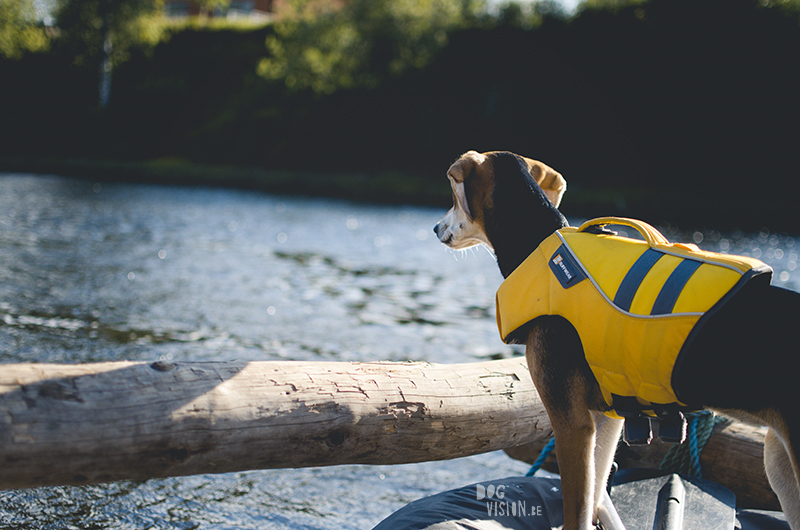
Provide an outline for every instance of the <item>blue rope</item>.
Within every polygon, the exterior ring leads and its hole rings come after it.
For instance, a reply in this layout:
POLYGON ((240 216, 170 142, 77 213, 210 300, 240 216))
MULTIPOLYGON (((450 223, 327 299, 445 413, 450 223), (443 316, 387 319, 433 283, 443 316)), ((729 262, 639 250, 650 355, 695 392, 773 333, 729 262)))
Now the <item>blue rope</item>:
MULTIPOLYGON (((663 470, 682 473, 702 478, 700 455, 713 430, 714 424, 726 421, 724 418, 716 416, 709 412, 705 411, 689 415, 691 419, 688 426, 687 439, 684 444, 674 445, 666 454, 659 467, 663 470)), ((555 439, 553 436, 544 447, 539 456, 525 476, 529 477, 534 475, 542 466, 555 447, 555 439)))
POLYGON ((699 416, 694 416, 690 423, 688 431, 688 437, 690 461, 690 474, 702 479, 702 474, 700 462, 700 451, 698 441, 698 435, 697 431, 700 418, 699 416))
POLYGON ((682 444, 673 445, 665 455, 659 467, 663 470, 702 478, 700 459, 701 453, 712 433, 715 425, 726 420, 707 411, 688 414, 689 422, 686 441, 682 444))
POLYGON ((534 475, 541 467, 554 448, 555 446, 555 438, 551 436, 551 438, 542 450, 539 456, 525 476, 530 477, 534 475))

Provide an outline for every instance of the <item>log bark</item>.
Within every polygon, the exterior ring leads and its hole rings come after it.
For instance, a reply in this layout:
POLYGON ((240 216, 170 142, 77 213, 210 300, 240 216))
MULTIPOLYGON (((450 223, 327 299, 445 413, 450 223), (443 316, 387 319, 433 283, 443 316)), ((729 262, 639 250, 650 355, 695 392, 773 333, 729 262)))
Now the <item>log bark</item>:
POLYGON ((258 469, 354 464, 395 464, 456 458, 550 438, 552 434, 545 411, 531 382, 524 358, 468 364, 388 363, 227 362, 148 363, 121 362, 77 365, 21 364, 0 366, 0 489, 131 480, 258 469))
MULTIPOLYGON (((716 424, 712 433, 700 456, 702 477, 727 487, 737 495, 737 507, 773 510, 781 510, 780 505, 768 482, 764 469, 763 458, 763 445, 766 429, 737 422, 716 424)), ((658 468, 671 445, 657 441, 645 446, 620 446, 617 452, 616 460, 621 468, 658 468)), ((533 464, 538 457, 547 440, 506 449, 506 453, 513 458, 533 464)), ((557 471, 551 461, 547 468, 552 471, 557 471)))
MULTIPOLYGON (((328 363, 282 362, 137 363, 125 362, 72 365, 25 364, 0 366, 0 489, 132 480, 259 469, 355 464, 395 464, 449 459, 505 448, 509 456, 532 463, 552 434, 549 421, 529 376, 524 357, 499 361, 449 365, 421 363, 328 363)), ((742 507, 780 509, 763 471, 763 429, 737 423, 717 425, 700 458, 704 477, 732 489, 742 507)), ((654 442, 651 446, 620 449, 617 458, 622 467, 658 467, 669 445, 654 442)))

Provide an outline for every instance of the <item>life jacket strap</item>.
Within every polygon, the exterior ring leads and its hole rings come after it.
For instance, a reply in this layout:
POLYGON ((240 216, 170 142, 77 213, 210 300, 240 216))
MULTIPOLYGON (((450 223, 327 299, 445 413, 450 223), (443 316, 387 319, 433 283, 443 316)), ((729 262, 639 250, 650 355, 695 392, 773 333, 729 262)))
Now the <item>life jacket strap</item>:
POLYGON ((654 426, 657 426, 657 437, 667 443, 681 443, 686 439, 687 423, 685 416, 677 403, 669 404, 658 404, 642 405, 635 397, 621 396, 612 394, 613 400, 611 410, 625 420, 623 439, 627 445, 648 445, 654 437, 654 426))

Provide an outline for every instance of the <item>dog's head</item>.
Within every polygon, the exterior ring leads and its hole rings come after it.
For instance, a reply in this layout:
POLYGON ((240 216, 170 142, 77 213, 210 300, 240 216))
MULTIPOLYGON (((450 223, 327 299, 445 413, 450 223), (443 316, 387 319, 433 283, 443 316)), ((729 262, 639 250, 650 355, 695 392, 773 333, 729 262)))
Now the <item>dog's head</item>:
MULTIPOLYGON (((502 210, 520 209, 519 218, 527 216, 532 204, 523 202, 533 200, 533 208, 541 205, 553 210, 557 208, 566 189, 566 182, 562 175, 543 163, 506 152, 496 152, 480 153, 470 150, 452 164, 447 173, 453 193, 453 206, 445 216, 433 229, 441 242, 454 249, 465 249, 483 243, 495 251, 497 237, 492 233, 504 229, 498 226, 498 218, 513 219, 515 212, 502 210), (501 185, 501 180, 512 181, 501 185)), ((524 226, 516 226, 515 230, 525 230, 524 226)), ((514 224, 506 221, 506 225, 514 224)))

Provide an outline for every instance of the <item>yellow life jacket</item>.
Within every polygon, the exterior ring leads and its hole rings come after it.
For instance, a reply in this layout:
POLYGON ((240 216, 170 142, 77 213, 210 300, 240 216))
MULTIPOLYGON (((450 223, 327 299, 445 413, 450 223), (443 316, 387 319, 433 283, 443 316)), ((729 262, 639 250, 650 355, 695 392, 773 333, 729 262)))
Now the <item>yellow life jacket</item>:
POLYGON ((640 412, 653 416, 653 405, 677 405, 685 408, 672 389, 671 376, 677 358, 693 330, 702 326, 701 317, 726 300, 754 275, 772 273, 771 267, 756 259, 702 251, 692 244, 672 244, 652 226, 637 220, 610 217, 588 221, 578 228, 566 227, 549 236, 500 286, 496 294, 497 322, 501 337, 507 343, 511 333, 538 316, 559 314, 574 326, 580 337, 588 363, 599 384, 608 408, 605 413, 615 418, 633 403, 638 404, 640 412), (637 229, 645 240, 621 237, 601 229, 605 225, 624 225, 637 229))

